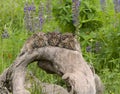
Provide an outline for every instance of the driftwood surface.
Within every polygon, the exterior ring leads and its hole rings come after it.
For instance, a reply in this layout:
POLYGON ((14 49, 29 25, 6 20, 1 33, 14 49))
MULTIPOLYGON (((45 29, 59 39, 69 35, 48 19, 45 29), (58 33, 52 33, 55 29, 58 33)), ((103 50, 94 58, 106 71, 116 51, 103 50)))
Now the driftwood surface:
MULTIPOLYGON (((59 94, 103 94, 103 91, 102 84, 99 77, 95 74, 87 63, 84 59, 80 50, 80 48, 79 43, 74 40, 74 37, 69 41, 70 38, 65 39, 66 36, 63 37, 61 42, 60 43, 61 44, 56 44, 55 45, 56 41, 53 45, 50 45, 51 43, 50 39, 47 39, 46 34, 42 33, 39 33, 34 35, 27 40, 20 53, 12 65, 3 72, 0 76, 0 89, 1 89, 0 93, 1 94, 9 94, 7 93, 1 93, 2 92, 12 92, 12 94, 30 94, 30 92, 25 88, 26 83, 25 78, 26 80, 26 74, 27 66, 33 62, 36 61, 38 61, 37 65, 48 73, 57 74, 62 77, 62 79, 66 81, 70 86, 70 90, 69 93, 63 88, 61 86, 55 85, 56 87, 61 89, 59 94), (38 43, 36 42, 42 43, 42 47, 41 44, 37 45, 38 43), (67 40, 67 46, 65 42, 66 42, 67 40), (73 45, 70 44, 73 43, 73 45), (64 93, 62 92, 63 90, 64 92, 64 93), (70 45, 70 49, 69 47, 70 45)), ((43 84, 44 89, 48 90, 47 88, 55 86, 53 85, 43 84)), ((51 93, 46 91, 47 93, 45 94, 58 94, 56 93, 51 93)), ((56 42, 58 43, 60 42, 58 41, 56 42)), ((54 35, 56 34, 57 36, 56 32, 54 35)), ((58 39, 58 35, 57 38, 58 39)))

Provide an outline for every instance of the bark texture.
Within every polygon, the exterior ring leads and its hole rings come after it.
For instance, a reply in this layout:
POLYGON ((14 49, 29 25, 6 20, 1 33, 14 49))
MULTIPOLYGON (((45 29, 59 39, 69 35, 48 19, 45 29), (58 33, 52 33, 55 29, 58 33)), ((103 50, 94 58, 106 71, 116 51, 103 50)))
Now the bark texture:
MULTIPOLYGON (((49 34, 42 33, 38 32, 40 33, 35 34, 27 40, 22 49, 20 53, 12 65, 7 69, 0 75, 0 89, 5 89, 1 91, 0 92, 0 94, 2 94, 1 92, 4 91, 8 92, 8 91, 13 93, 14 94, 30 94, 30 92, 26 89, 25 85, 26 71, 28 65, 35 61, 38 61, 37 65, 48 73, 57 74, 62 77, 62 79, 66 81, 70 86, 70 90, 69 93, 62 88, 62 87, 55 85, 56 88, 61 88, 61 91, 67 92, 63 94, 103 94, 101 93, 97 93, 97 90, 101 90, 101 92, 103 92, 102 89, 97 89, 96 86, 96 81, 101 83, 100 80, 95 80, 95 78, 98 79, 95 75, 95 74, 91 69, 90 67, 84 59, 80 50, 80 46, 78 42, 76 40, 73 35, 69 34, 65 34, 63 35, 59 33, 47 33, 49 34), (60 39, 58 40, 56 45, 56 37, 60 39), (46 37, 49 35, 51 37, 46 37), (50 40, 51 38, 51 42, 50 40)), ((50 86, 51 87, 54 87, 54 85, 42 84, 45 85, 44 89, 48 90, 50 86)), ((48 94, 58 94, 56 93, 50 93, 50 91, 46 91, 47 93, 48 94)))

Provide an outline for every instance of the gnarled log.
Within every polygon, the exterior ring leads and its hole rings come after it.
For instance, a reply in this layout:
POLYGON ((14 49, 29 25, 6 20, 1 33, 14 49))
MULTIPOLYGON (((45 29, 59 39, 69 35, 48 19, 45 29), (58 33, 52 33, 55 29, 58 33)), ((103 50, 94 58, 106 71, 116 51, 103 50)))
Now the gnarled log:
MULTIPOLYGON (((44 34, 39 33, 37 37, 34 35, 31 40, 30 38, 23 47, 21 52, 16 59, 12 65, 6 70, 3 73, 0 77, 0 88, 2 87, 6 87, 8 90, 14 94, 30 94, 30 92, 24 87, 25 83, 25 78, 26 70, 28 65, 35 61, 38 61, 38 66, 49 73, 54 73, 60 75, 62 78, 64 80, 70 85, 71 89, 70 93, 73 94, 96 94, 96 88, 95 78, 94 74, 87 63, 84 59, 79 49, 78 51, 79 45, 79 44, 76 40, 68 38, 63 38, 64 42, 64 44, 63 42, 65 48, 57 47, 48 45, 46 42, 46 38, 44 34), (70 47, 76 47, 74 48, 78 50, 65 49, 72 43, 66 45, 65 42, 67 41, 71 42, 76 45, 70 47), (42 40, 43 44, 45 41, 45 45, 39 46, 41 45, 37 45, 36 47, 36 41, 39 42, 39 38, 41 44, 41 35, 43 39, 42 40)), ((96 81, 100 81, 101 80, 96 80, 96 81)), ((69 35, 70 34, 66 35, 69 36, 69 35)))
POLYGON ((36 89, 41 92, 38 93, 43 94, 69 94, 67 90, 60 86, 55 84, 51 84, 42 82, 37 78, 34 76, 32 72, 27 72, 27 75, 25 81, 25 88, 29 90, 32 90, 30 89, 35 90, 33 89, 37 90, 36 89))

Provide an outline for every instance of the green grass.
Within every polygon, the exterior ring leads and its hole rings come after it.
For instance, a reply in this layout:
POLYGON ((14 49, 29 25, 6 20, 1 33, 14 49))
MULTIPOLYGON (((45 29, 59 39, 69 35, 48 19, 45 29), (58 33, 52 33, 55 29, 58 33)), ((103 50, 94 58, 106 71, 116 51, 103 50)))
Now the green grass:
MULTIPOLYGON (((104 25, 99 29, 92 30, 91 28, 92 28, 91 24, 87 24, 87 28, 81 28, 80 31, 80 37, 82 49, 83 54, 85 58, 89 63, 93 64, 97 73, 101 78, 105 86, 105 94, 120 94, 120 71, 119 73, 120 67, 120 13, 115 13, 113 5, 112 0, 107 0, 107 4, 106 11, 102 12, 99 7, 101 6, 97 5, 99 6, 95 5, 98 4, 99 0, 93 0, 89 1, 85 0, 85 2, 91 3, 88 7, 96 8, 94 9, 97 10, 97 14, 93 15, 104 25), (86 47, 90 45, 94 48, 95 42, 100 42, 101 44, 101 49, 99 53, 95 53, 91 52, 90 53, 86 52, 86 47), (92 4, 93 2, 94 1, 94 5, 92 4)), ((4 71, 5 68, 9 67, 10 63, 11 65, 19 53, 21 48, 26 40, 32 33, 28 33, 24 25, 24 4, 26 0, 1 0, 0 3, 0 36, 4 30, 5 29, 9 32, 10 36, 8 39, 3 39, 0 37, 0 74, 4 71)), ((28 70, 32 70, 32 71, 40 80, 44 82, 55 83, 60 84, 64 86, 64 82, 62 82, 60 77, 53 75, 48 74, 36 66, 36 64, 35 63, 30 65, 28 70)), ((53 17, 52 21, 46 21, 46 22, 43 27, 43 32, 53 31, 59 29, 61 30, 59 25, 55 18, 53 17)), ((38 0, 35 0, 35 5, 37 6, 37 10, 38 10, 39 2, 38 0)), ((92 17, 91 12, 88 17, 90 17, 89 21, 91 21, 92 17)), ((54 6, 56 4, 56 0, 52 0, 54 6)), ((38 94, 37 90, 33 90, 32 92, 36 91, 36 94, 38 94)), ((41 0, 42 2, 46 2, 46 0, 41 0)), ((82 18, 84 19, 83 21, 86 19, 82 18)), ((36 89, 36 88, 37 87, 33 88, 36 89)))

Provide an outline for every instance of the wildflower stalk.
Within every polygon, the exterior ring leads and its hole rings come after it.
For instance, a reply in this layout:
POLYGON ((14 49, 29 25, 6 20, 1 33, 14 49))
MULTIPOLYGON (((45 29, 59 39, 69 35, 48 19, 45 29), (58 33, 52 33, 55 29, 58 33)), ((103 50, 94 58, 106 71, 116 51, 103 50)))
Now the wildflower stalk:
POLYGON ((29 3, 27 1, 24 7, 24 16, 25 26, 28 31, 32 31, 33 33, 34 29, 34 19, 35 11, 36 11, 33 1, 31 5, 27 4, 29 3))
POLYGON ((34 4, 34 3, 33 1, 30 7, 31 7, 31 14, 32 26, 32 31, 34 32, 36 30, 35 19, 36 8, 34 4))
POLYGON ((41 32, 43 26, 44 20, 43 16, 44 12, 44 8, 43 3, 40 3, 39 10, 39 28, 41 32))
POLYGON ((79 35, 79 10, 80 4, 80 0, 72 0, 72 12, 73 24, 76 28, 75 33, 76 36, 79 35))
POLYGON ((46 12, 48 21, 50 21, 52 17, 52 5, 51 0, 47 0, 46 8, 46 12))
POLYGON ((118 0, 118 12, 120 12, 120 0, 118 0))
POLYGON ((4 33, 3 31, 1 38, 2 36, 2 40, 3 39, 9 38, 9 34, 7 30, 8 29, 4 29, 4 33))
POLYGON ((113 0, 114 2, 115 13, 116 12, 120 12, 120 0, 113 0))
POLYGON ((100 5, 102 10, 105 11, 105 8, 106 4, 105 0, 100 0, 100 5))

